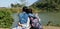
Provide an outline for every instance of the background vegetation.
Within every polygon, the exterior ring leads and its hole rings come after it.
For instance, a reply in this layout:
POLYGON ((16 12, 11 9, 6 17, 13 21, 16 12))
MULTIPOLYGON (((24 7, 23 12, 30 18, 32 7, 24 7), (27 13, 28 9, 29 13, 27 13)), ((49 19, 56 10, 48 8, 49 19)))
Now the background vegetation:
POLYGON ((8 9, 4 8, 0 8, 0 28, 3 28, 1 27, 6 28, 7 28, 11 26, 13 21, 13 18, 11 16, 12 12, 8 9))
MULTIPOLYGON (((11 15, 11 14, 16 13, 22 12, 20 11, 23 9, 20 9, 24 6, 22 4, 21 6, 18 2, 17 4, 11 4, 11 8, 0 8, 0 28, 7 28, 11 27, 12 23, 13 23, 13 19, 11 15)), ((40 12, 38 13, 43 12, 59 12, 60 10, 60 0, 38 0, 38 1, 33 4, 34 5, 28 6, 31 7, 33 10, 33 12, 40 12)), ((58 23, 57 26, 59 26, 58 23)), ((55 26, 55 25, 54 24, 54 26, 55 26)))
POLYGON ((40 10, 44 10, 42 11, 46 10, 48 12, 55 12, 60 11, 60 0, 39 0, 32 5, 30 6, 34 8, 38 8, 40 10))

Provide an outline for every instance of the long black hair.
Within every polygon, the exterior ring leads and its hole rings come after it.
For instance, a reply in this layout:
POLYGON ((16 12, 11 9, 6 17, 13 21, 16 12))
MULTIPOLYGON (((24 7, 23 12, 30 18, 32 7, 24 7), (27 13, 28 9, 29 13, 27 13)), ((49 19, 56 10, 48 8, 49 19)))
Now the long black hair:
POLYGON ((32 13, 32 9, 28 7, 24 6, 22 11, 28 13, 32 13))

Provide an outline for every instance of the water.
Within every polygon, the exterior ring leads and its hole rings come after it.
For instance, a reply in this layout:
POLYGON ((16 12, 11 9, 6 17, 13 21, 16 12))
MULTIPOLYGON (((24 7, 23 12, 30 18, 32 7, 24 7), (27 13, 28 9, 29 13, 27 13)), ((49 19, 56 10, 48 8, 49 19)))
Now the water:
POLYGON ((60 23, 60 12, 57 13, 39 13, 39 16, 41 20, 43 25, 45 25, 49 22, 47 21, 51 21, 53 25, 55 25, 59 24, 60 25, 59 21, 60 23))
MULTIPOLYGON (((39 16, 41 20, 42 24, 43 25, 45 25, 49 22, 47 21, 51 21, 53 25, 55 24, 59 24, 60 26, 60 12, 56 13, 49 13, 45 12, 47 13, 39 13, 39 16)), ((12 15, 14 20, 13 25, 12 27, 16 26, 19 20, 18 15, 19 14, 15 13, 13 14, 12 15)))
POLYGON ((12 25, 12 28, 16 27, 18 23, 19 19, 18 15, 19 14, 15 13, 11 15, 13 17, 14 21, 12 25))

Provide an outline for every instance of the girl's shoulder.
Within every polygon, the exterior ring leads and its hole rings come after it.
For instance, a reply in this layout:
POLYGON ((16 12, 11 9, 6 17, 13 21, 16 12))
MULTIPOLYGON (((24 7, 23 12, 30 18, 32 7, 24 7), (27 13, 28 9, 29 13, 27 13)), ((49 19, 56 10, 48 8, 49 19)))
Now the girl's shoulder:
POLYGON ((31 16, 35 16, 36 15, 30 13, 27 15, 31 16))

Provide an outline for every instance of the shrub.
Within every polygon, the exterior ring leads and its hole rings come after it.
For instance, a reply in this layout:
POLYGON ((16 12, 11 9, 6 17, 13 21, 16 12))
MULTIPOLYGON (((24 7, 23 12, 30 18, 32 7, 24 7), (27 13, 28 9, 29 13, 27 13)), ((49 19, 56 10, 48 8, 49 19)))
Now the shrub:
POLYGON ((10 10, 6 9, 2 9, 1 11, 0 9, 0 28, 8 28, 12 25, 13 19, 11 16, 11 14, 12 14, 10 10))

